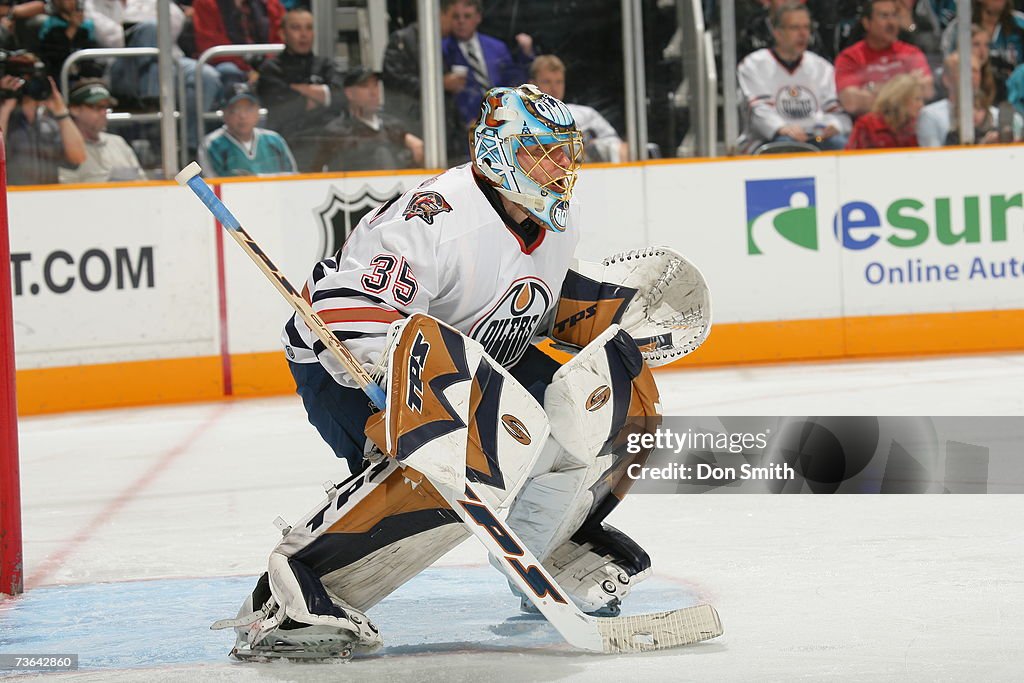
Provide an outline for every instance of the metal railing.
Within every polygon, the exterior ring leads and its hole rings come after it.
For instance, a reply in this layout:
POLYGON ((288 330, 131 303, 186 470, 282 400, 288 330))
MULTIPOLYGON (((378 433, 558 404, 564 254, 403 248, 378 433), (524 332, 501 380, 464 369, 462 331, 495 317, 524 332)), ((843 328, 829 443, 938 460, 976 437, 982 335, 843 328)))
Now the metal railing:
POLYGON ((624 65, 626 136, 631 160, 645 160, 648 156, 647 101, 644 51, 642 6, 640 0, 621 0, 623 47, 623 65, 624 65))
MULTIPOLYGON (((261 54, 280 54, 284 49, 284 45, 280 43, 272 44, 226 45, 212 47, 203 52, 198 58, 195 70, 195 101, 197 144, 201 145, 205 134, 205 122, 209 120, 217 120, 222 117, 222 112, 218 111, 206 112, 203 105, 204 91, 202 75, 203 67, 213 58, 225 56, 241 56, 261 54)), ((184 92, 184 81, 179 78, 179 92, 184 92)))
POLYGON ((705 97, 701 108, 704 119, 703 127, 706 151, 704 157, 717 157, 718 127, 718 78, 715 59, 714 46, 714 41, 711 33, 704 31, 702 40, 704 59, 704 89, 705 97))
POLYGON ((724 147, 727 157, 737 154, 737 143, 739 138, 740 98, 738 94, 736 13, 734 0, 724 0, 720 5, 723 99, 724 147))
POLYGON ((421 95, 421 119, 423 124, 424 150, 424 165, 428 168, 442 168, 447 166, 447 156, 444 108, 443 72, 441 48, 441 34, 438 4, 432 0, 417 0, 420 34, 419 38, 421 95))
MULTIPOLYGON (((87 48, 70 53, 61 68, 60 77, 60 88, 65 101, 68 99, 71 68, 78 62, 93 58, 109 58, 126 57, 131 58, 154 57, 159 55, 159 49, 155 47, 141 47, 129 48, 87 48)), ((159 113, 149 114, 148 121, 159 120, 159 113)))
POLYGON ((712 157, 716 152, 717 106, 717 75, 714 58, 713 41, 706 28, 701 0, 679 0, 677 7, 677 21, 682 34, 681 62, 685 81, 689 84, 690 106, 694 145, 694 156, 712 157))

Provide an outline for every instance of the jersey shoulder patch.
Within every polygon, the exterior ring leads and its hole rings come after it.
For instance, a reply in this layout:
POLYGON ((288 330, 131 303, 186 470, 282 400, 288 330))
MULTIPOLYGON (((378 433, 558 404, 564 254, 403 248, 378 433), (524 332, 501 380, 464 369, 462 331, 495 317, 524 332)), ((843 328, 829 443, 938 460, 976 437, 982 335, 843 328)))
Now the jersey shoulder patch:
POLYGON ((452 206, 439 192, 432 190, 414 192, 402 213, 406 221, 419 218, 429 225, 433 225, 435 216, 444 213, 452 213, 452 206))

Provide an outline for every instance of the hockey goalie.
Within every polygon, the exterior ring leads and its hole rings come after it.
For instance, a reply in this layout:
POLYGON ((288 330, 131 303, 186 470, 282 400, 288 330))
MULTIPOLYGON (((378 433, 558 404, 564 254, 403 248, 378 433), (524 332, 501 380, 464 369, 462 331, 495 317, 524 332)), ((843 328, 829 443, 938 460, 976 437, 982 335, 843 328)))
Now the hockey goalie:
POLYGON ((650 367, 675 360, 699 346, 710 332, 711 316, 709 293, 700 272, 676 252, 658 247, 617 255, 595 264, 573 260, 581 228, 581 207, 573 195, 583 144, 567 106, 530 85, 489 90, 471 134, 471 162, 427 180, 363 219, 338 254, 315 265, 302 296, 387 392, 387 409, 376 412, 354 381, 297 315, 287 322, 282 337, 289 365, 310 421, 353 474, 285 533, 270 555, 268 566, 236 617, 214 625, 236 629, 236 658, 330 658, 378 648, 384 640, 366 611, 466 538, 469 532, 442 493, 467 484, 494 509, 507 511, 506 522, 582 612, 614 616, 635 585, 650 573, 651 558, 635 541, 603 521, 630 488, 624 471, 648 454, 627 455, 624 446, 630 433, 653 430, 659 421, 659 398, 650 367), (537 345, 546 336, 573 355, 562 365, 537 345))

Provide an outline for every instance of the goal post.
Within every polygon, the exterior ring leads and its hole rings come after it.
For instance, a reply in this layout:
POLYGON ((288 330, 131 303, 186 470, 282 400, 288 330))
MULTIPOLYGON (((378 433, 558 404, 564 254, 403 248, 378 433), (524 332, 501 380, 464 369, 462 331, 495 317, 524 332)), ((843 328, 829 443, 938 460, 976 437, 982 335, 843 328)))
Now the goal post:
POLYGON ((5 271, 0 279, 0 594, 17 595, 23 591, 23 565, 19 465, 15 379, 13 308, 10 268, 10 249, 7 198, 6 157, 2 134, 0 136, 0 261, 5 271))

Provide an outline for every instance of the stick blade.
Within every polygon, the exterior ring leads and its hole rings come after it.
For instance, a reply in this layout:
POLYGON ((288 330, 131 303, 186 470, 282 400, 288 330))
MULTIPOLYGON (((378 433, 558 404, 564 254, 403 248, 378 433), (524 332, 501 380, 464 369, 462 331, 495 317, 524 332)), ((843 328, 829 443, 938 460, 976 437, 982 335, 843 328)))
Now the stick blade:
POLYGON ((718 637, 724 632, 718 613, 711 605, 702 605, 657 613, 596 619, 598 629, 602 637, 605 653, 645 652, 683 646, 718 637))

